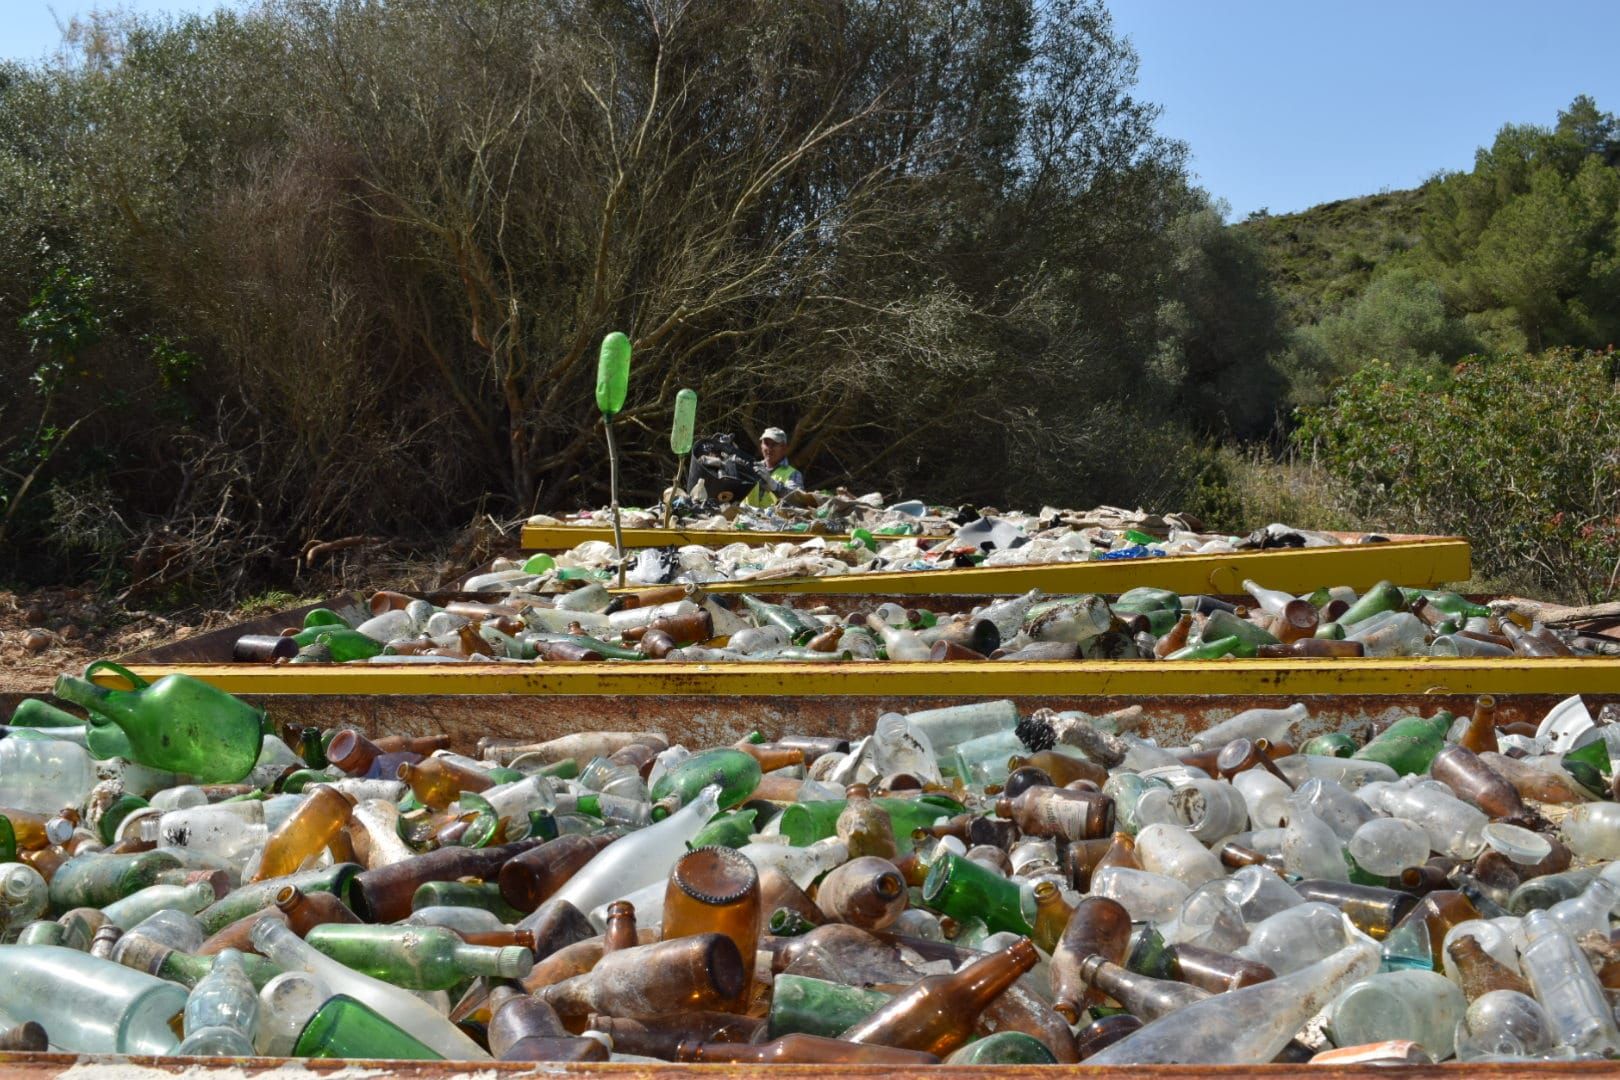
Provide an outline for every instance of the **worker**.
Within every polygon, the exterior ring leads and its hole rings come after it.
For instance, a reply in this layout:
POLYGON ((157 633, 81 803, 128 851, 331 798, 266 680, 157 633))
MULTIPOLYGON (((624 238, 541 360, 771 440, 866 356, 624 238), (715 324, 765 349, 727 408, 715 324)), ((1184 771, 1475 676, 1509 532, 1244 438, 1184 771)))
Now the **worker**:
POLYGON ((762 460, 755 466, 759 480, 744 499, 745 505, 760 508, 771 507, 792 491, 804 489, 803 475, 787 461, 787 435, 780 427, 769 427, 760 436, 759 447, 762 460))

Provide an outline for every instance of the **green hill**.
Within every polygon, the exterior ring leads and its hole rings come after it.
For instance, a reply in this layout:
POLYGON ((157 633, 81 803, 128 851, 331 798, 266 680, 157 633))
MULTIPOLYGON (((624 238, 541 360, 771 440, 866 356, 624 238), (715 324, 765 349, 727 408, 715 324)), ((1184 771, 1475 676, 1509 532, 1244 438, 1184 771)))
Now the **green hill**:
POLYGON ((1234 227, 1255 237, 1271 271, 1273 285, 1282 299, 1292 325, 1310 325, 1337 311, 1364 290, 1380 266, 1393 257, 1418 245, 1428 184, 1418 188, 1395 191, 1325 203, 1297 213, 1273 215, 1260 211, 1234 227))

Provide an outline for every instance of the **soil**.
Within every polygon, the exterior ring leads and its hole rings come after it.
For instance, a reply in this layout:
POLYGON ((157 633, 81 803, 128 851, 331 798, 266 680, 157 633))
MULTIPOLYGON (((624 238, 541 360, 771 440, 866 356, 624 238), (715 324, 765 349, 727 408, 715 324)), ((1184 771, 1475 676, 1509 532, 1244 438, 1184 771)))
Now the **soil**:
POLYGON ((241 618, 235 611, 189 612, 184 619, 142 610, 131 610, 87 590, 65 587, 51 587, 23 593, 0 591, 0 693, 48 692, 59 673, 78 674, 91 660, 116 657, 226 625, 241 618))

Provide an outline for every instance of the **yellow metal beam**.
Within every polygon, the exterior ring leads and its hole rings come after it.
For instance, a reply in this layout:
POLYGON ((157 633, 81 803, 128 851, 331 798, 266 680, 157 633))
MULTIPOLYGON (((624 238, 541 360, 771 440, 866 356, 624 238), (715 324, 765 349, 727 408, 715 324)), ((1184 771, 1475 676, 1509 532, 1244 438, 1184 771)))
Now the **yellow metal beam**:
POLYGON ((752 592, 988 595, 1024 593, 1035 587, 1049 593, 1121 593, 1141 585, 1184 593, 1240 594, 1243 579, 1252 579, 1269 588, 1304 594, 1322 586, 1347 585, 1360 591, 1384 580, 1413 587, 1465 581, 1471 576, 1471 553, 1468 541, 1454 538, 1431 539, 1342 546, 1031 565, 849 574, 814 578, 761 578, 705 584, 710 592, 752 592))
MULTIPOLYGON (((700 530, 649 528, 626 528, 621 531, 625 548, 640 548, 695 544, 714 547, 740 542, 754 546, 787 542, 801 542, 820 536, 830 542, 845 542, 851 538, 848 533, 826 534, 798 532, 753 531, 740 529, 700 530)), ((589 541, 615 542, 611 526, 544 526, 524 525, 521 530, 521 546, 527 552, 552 552, 565 551, 589 541)))
MULTIPOLYGON (((1347 660, 1238 660, 1171 662, 1150 661, 891 663, 751 663, 691 664, 664 662, 539 663, 529 666, 503 664, 267 666, 227 664, 131 665, 136 673, 148 679, 183 671, 236 694, 419 695, 726 695, 875 696, 898 695, 984 697, 1044 695, 1268 695, 1291 696, 1417 693, 1432 691, 1456 694, 1620 694, 1620 660, 1601 658, 1567 659, 1396 658, 1347 660)), ((109 686, 121 685, 115 673, 99 672, 95 679, 109 686)))

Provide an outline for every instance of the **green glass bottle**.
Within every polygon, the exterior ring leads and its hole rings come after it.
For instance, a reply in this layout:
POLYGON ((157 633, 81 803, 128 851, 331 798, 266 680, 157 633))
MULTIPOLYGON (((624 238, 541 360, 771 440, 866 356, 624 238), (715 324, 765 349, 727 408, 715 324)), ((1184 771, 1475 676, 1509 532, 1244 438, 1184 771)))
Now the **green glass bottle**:
POLYGON ((1430 606, 1461 621, 1473 617, 1487 618, 1492 615, 1490 608, 1474 603, 1463 596, 1453 591, 1444 590, 1401 588, 1401 592, 1409 605, 1421 597, 1427 599, 1430 606))
POLYGON ((29 698, 21 702, 13 712, 8 722, 11 726, 48 728, 55 727, 75 727, 85 723, 82 719, 39 698, 29 698))
POLYGON ((14 825, 8 817, 0 814, 0 863, 16 862, 18 858, 18 848, 14 825))
POLYGON ((747 844, 756 829, 757 810, 747 809, 719 815, 710 821, 688 844, 691 849, 715 846, 739 848, 747 844))
POLYGON ((1564 754, 1560 760, 1562 766, 1580 785, 1597 798, 1607 798, 1609 794, 1609 785, 1605 778, 1611 773, 1611 765, 1605 740, 1598 739, 1584 746, 1564 754))
POLYGON ((721 747, 700 752, 692 755, 661 776, 650 791, 650 797, 656 803, 675 795, 682 806, 694 798, 708 785, 718 783, 722 786, 719 809, 728 809, 746 799, 759 785, 762 775, 758 760, 745 752, 727 747, 721 747))
POLYGON ((277 788, 280 793, 301 793, 311 786, 318 784, 329 784, 344 778, 340 775, 334 775, 325 771, 313 769, 300 769, 285 776, 278 783, 277 788))
POLYGON ((297 742, 298 752, 308 766, 312 769, 318 770, 326 768, 329 763, 325 753, 324 732, 318 728, 305 726, 299 732, 297 742))
POLYGON ((349 622, 333 611, 323 607, 317 607, 306 613, 303 622, 303 628, 308 629, 314 627, 350 627, 349 622))
POLYGON ((639 661, 649 659, 646 655, 634 649, 618 644, 603 641, 589 635, 531 631, 522 638, 532 655, 534 651, 533 642, 540 641, 570 644, 589 650, 594 651, 606 659, 639 661))
POLYGON ((111 845, 115 842, 118 830, 123 821, 132 813, 148 806, 147 800, 128 794, 119 794, 95 816, 95 823, 98 835, 104 844, 111 845))
POLYGON ((412 895, 411 911, 433 906, 448 906, 480 908, 494 914, 504 922, 515 923, 521 920, 526 913, 518 911, 505 902, 500 895, 498 882, 428 881, 421 884, 412 895))
POLYGON ((1344 758, 1349 758, 1359 746, 1353 737, 1343 733, 1333 732, 1314 737, 1303 744, 1300 749, 1300 754, 1344 758))
POLYGON ((1000 1031, 969 1043, 946 1058, 943 1065, 1048 1065, 1057 1063, 1057 1059, 1043 1042, 1031 1035, 1017 1031, 1000 1031))
POLYGON ((49 893, 52 904, 61 911, 79 907, 101 908, 158 882, 159 872, 181 868, 180 860, 168 852, 154 850, 140 853, 122 854, 90 853, 74 857, 61 865, 51 879, 49 893))
POLYGON ((310 1019, 299 1035, 292 1051, 293 1057, 382 1061, 393 1060, 442 1060, 442 1056, 360 1001, 347 995, 339 994, 328 998, 310 1019))
MULTIPOLYGON (((151 973, 170 981, 181 983, 189 988, 194 987, 212 971, 218 955, 198 955, 176 950, 164 950, 161 960, 151 973)), ((256 989, 262 989, 266 983, 281 973, 281 967, 257 953, 242 953, 240 957, 245 971, 256 989)))
POLYGON ((1218 609, 1208 616, 1201 631, 1200 640, 1212 641, 1229 636, 1236 636, 1241 642, 1236 654, 1240 656, 1253 657, 1259 646, 1279 643, 1276 637, 1258 625, 1233 613, 1218 609))
POLYGON ((933 862, 922 889, 924 906, 958 920, 975 916, 982 918, 991 932, 1011 932, 1027 936, 1033 936, 1033 904, 1027 904, 1023 889, 1017 884, 972 861, 954 854, 949 854, 933 862))
POLYGON ((811 922, 801 913, 791 908, 782 907, 775 910, 768 919, 767 928, 772 935, 779 937, 796 937, 808 933, 815 928, 815 924, 811 922))
POLYGON ((1433 759, 1445 745, 1446 734, 1456 717, 1443 709, 1430 718, 1411 716, 1401 718, 1351 755, 1354 759, 1380 762, 1391 767, 1400 775, 1426 773, 1433 759))
MULTIPOLYGON (((888 813, 894 832, 898 854, 903 856, 912 850, 914 830, 931 826, 941 817, 950 817, 964 812, 965 807, 954 799, 939 793, 930 792, 914 799, 879 797, 871 799, 872 805, 888 813)), ((787 805, 781 813, 778 829, 795 846, 806 846, 836 834, 837 821, 847 805, 846 800, 814 800, 787 805)))
POLYGON ((768 1038, 773 1039, 783 1035, 801 1033, 835 1038, 891 1000, 892 994, 799 975, 783 973, 775 976, 767 1025, 768 1038))
POLYGON ((1382 581, 1364 594, 1341 615, 1337 622, 1343 626, 1351 626, 1375 615, 1388 611, 1405 611, 1408 607, 1407 599, 1400 589, 1387 581, 1382 581))
POLYGON ((1117 610, 1136 611, 1144 614, 1156 610, 1172 611, 1179 617, 1182 605, 1181 597, 1173 591, 1143 586, 1131 589, 1119 596, 1111 606, 1117 610))
POLYGON ((803 645, 818 633, 822 628, 811 624, 790 607, 763 602, 744 592, 740 598, 761 625, 774 626, 782 630, 793 645, 803 645))
POLYGON ((358 631, 342 626, 317 625, 302 631, 293 637, 301 648, 321 643, 328 651, 332 662, 341 663, 366 660, 383 653, 384 645, 358 631))
POLYGON ((312 947, 350 968, 392 984, 414 990, 447 990, 469 979, 482 976, 512 979, 528 974, 535 961, 530 949, 514 946, 485 946, 465 943, 454 931, 436 926, 401 926, 329 923, 311 928, 304 938, 312 947))
POLYGON ((209 935, 252 913, 272 906, 277 893, 285 886, 294 886, 305 893, 329 893, 349 905, 354 878, 362 869, 358 864, 345 862, 258 882, 245 883, 199 913, 197 917, 209 935))
POLYGON ((60 675, 53 690, 56 696, 79 705, 89 711, 91 730, 113 726, 127 739, 131 760, 148 767, 187 774, 204 783, 235 782, 250 774, 261 750, 264 714, 233 696, 186 674, 170 674, 151 684, 121 666, 107 661, 95 661, 86 668, 84 678, 60 675), (105 667, 125 677, 135 689, 126 691, 106 689, 88 680, 95 670, 105 667))
POLYGON ((1324 640, 1345 640, 1348 634, 1343 624, 1337 621, 1320 623, 1313 637, 1324 640))
POLYGON ((1125 965, 1130 971, 1155 978, 1172 978, 1172 958, 1169 946, 1156 926, 1149 922, 1132 938, 1125 965))
MULTIPOLYGON (((1188 645, 1167 655, 1164 660, 1208 660, 1221 658, 1227 656, 1243 656, 1244 642, 1238 637, 1233 635, 1188 645)), ((1256 646, 1247 646, 1249 656, 1255 655, 1256 646)))

